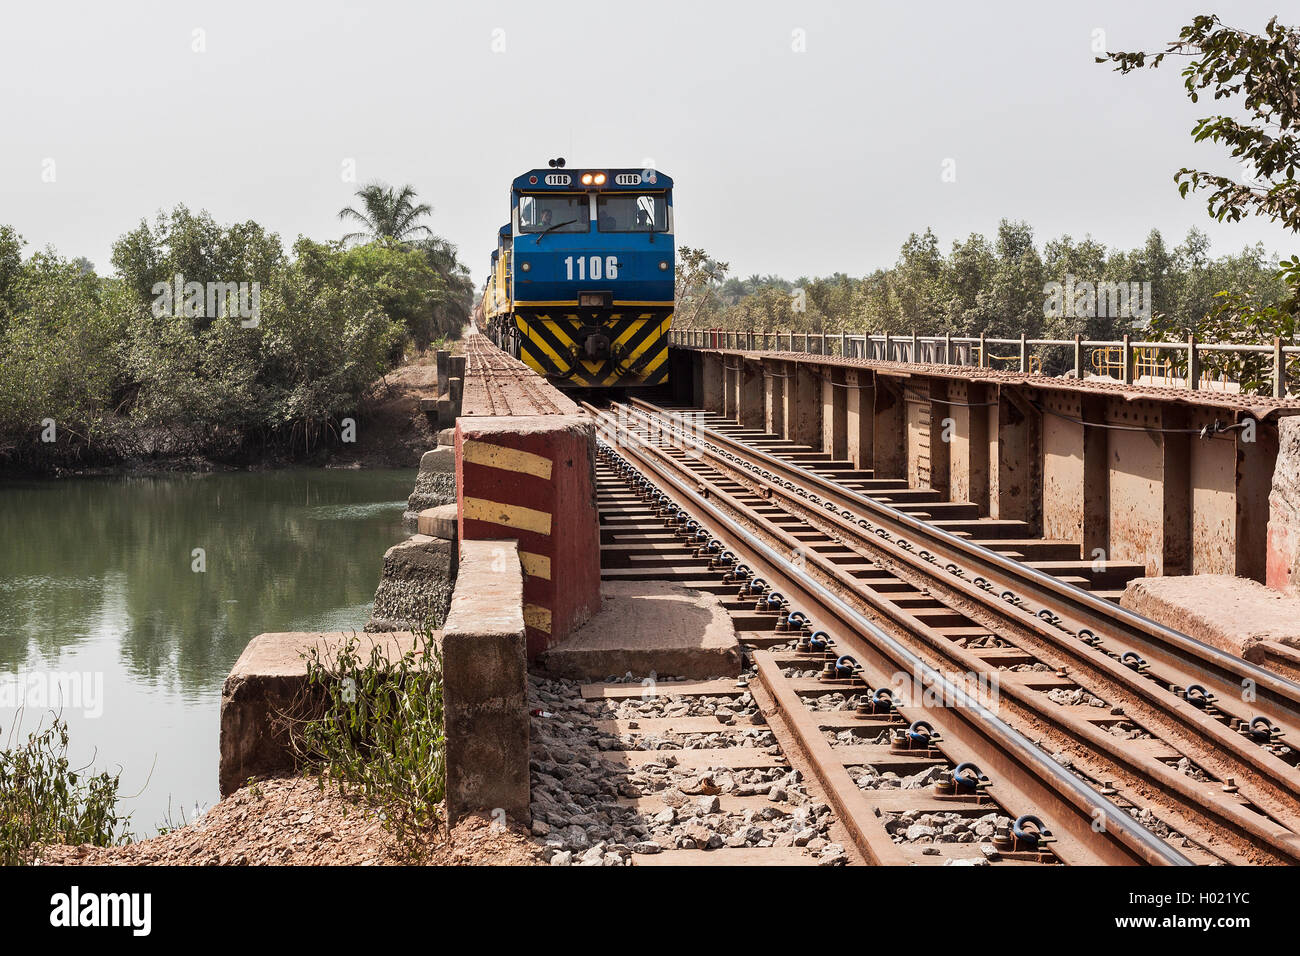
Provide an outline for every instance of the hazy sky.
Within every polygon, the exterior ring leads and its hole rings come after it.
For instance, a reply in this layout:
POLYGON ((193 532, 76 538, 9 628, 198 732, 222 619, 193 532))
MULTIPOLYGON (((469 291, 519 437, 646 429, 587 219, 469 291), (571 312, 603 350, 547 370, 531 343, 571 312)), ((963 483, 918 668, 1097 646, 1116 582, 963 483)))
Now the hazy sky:
POLYGON ((1176 63, 1123 78, 1092 62, 1095 29, 1111 50, 1159 48, 1198 12, 1218 11, 1231 24, 1258 32, 1272 12, 1300 22, 1298 3, 990 3, 644 2, 332 3, 6 3, 0 30, 0 221, 17 227, 33 249, 51 243, 65 256, 85 255, 107 273, 112 242, 144 217, 182 202, 226 222, 254 218, 291 244, 297 235, 337 239, 346 229, 335 217, 358 184, 343 181, 344 162, 354 159, 357 179, 410 183, 435 207, 434 229, 458 244, 481 283, 513 176, 561 154, 573 165, 655 165, 676 179, 677 239, 731 262, 734 273, 859 274, 893 262, 907 234, 932 226, 945 248, 974 230, 991 236, 1001 217, 1028 220, 1039 241, 1067 233, 1129 248, 1156 226, 1173 246, 1193 224, 1209 232, 1216 255, 1256 241, 1287 255, 1299 244, 1286 231, 1261 221, 1220 225, 1207 218, 1201 198, 1180 199, 1170 177, 1183 164, 1237 173, 1222 148, 1190 142, 1189 129, 1213 105, 1186 100, 1176 63), (956 182, 940 178, 948 159, 955 161, 956 182))

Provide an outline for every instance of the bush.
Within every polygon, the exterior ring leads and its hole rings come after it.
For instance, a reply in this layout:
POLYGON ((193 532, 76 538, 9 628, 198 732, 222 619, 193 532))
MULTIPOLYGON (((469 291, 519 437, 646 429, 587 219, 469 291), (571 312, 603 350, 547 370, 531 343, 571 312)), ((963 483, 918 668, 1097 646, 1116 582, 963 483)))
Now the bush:
POLYGON ((117 315, 106 306, 113 293, 92 273, 83 272, 80 266, 44 251, 30 258, 10 284, 7 320, 0 325, 0 450, 39 442, 45 420, 53 420, 57 447, 66 448, 73 443, 93 447, 111 433, 115 387, 121 375, 119 344, 123 328, 117 315))
POLYGON ((441 805, 445 795, 446 773, 441 655, 432 634, 426 631, 399 660, 390 662, 376 644, 366 658, 359 653, 357 635, 352 635, 336 653, 326 654, 314 647, 307 655, 307 686, 284 719, 299 757, 316 773, 322 790, 329 783, 378 811, 385 826, 412 856, 418 856, 441 819, 441 805))
POLYGON ((55 844, 108 846, 126 841, 129 818, 117 815, 116 808, 120 774, 87 774, 86 768, 72 769, 67 756, 68 730, 66 722, 55 716, 50 726, 30 733, 24 745, 0 750, 0 866, 31 864, 41 844, 55 844))

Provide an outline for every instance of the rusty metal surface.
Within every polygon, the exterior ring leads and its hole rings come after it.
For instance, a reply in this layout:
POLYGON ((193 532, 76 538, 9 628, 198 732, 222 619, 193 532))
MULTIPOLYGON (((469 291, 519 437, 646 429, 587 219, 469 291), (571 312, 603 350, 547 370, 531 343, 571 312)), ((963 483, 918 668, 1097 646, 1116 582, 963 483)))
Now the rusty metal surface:
MULTIPOLYGON (((1145 654, 1141 668, 1122 666, 1117 659, 1129 652, 1131 635, 1107 636, 1105 652, 1071 636, 1055 647, 1041 633, 1048 625, 1034 614, 1038 605, 1017 606, 991 597, 992 605, 1007 603, 1005 619, 1019 618, 999 650, 963 651, 965 632, 982 632, 962 611, 978 603, 982 591, 966 588, 965 604, 949 605, 936 588, 909 589, 898 577, 871 569, 870 563, 855 564, 851 553, 866 553, 866 548, 842 546, 851 539, 834 533, 817 538, 811 529, 825 525, 823 508, 806 500, 815 472, 829 456, 802 453, 791 442, 768 442, 799 461, 808 480, 799 482, 799 494, 781 495, 778 485, 748 490, 744 473, 719 473, 697 448, 690 456, 662 439, 669 429, 655 430, 666 461, 676 455, 683 474, 696 476, 710 506, 732 511, 731 493, 753 502, 770 515, 776 507, 793 517, 800 500, 813 517, 805 532, 785 543, 808 549, 807 566, 825 571, 826 580, 840 579, 850 591, 915 636, 942 661, 962 668, 1021 666, 1028 660, 1071 661, 1070 678, 1062 666, 1055 673, 1004 674, 1004 701, 1008 714, 1035 733, 1046 731, 1055 744, 1099 766, 1092 773, 1113 774, 1123 802, 1132 807, 1153 807, 1168 828, 1194 836, 1197 847, 1216 846, 1223 859, 1235 862, 1280 862, 1298 859, 1294 822, 1296 754, 1276 740, 1262 746, 1237 732, 1234 700, 1223 699, 1223 711, 1193 709, 1176 694, 1205 665, 1168 652, 1145 654), (1158 731, 1126 743, 1107 734, 1108 727, 1131 717, 1108 717, 1109 709, 1079 717, 1059 706, 1044 708, 1039 696, 1050 689, 1091 684, 1099 693, 1112 694, 1117 687, 1142 706, 1132 708, 1132 718, 1141 728, 1149 715, 1173 714, 1158 731), (1184 773, 1185 753, 1196 753, 1220 776, 1206 775, 1197 763, 1184 773), (1263 815, 1246 800, 1248 789, 1273 811, 1263 815), (1238 770, 1242 779, 1220 784, 1225 769, 1238 770), (908 615, 931 621, 933 625, 907 623, 908 615), (725 483, 727 492, 704 477, 725 483), (924 610, 928 606, 944 607, 944 612, 924 610), (1201 750, 1188 750, 1189 740, 1201 750), (817 553, 828 549, 829 560, 817 553)), ((773 535, 794 526, 783 518, 773 535)), ((1276 715, 1261 698, 1261 709, 1276 715)), ((1067 629, 1079 621, 1065 619, 1067 629)), ((1025 590, 1026 601, 1036 596, 1025 590)))

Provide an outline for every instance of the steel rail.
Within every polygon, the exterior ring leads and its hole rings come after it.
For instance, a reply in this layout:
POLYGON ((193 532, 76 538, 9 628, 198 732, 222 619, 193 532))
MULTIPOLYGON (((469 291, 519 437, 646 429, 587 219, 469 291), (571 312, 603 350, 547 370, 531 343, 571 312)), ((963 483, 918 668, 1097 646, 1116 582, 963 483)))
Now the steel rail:
POLYGON ((1161 646, 1178 655, 1177 662, 1211 680, 1240 689, 1242 680, 1249 679, 1260 693, 1260 698, 1291 714, 1300 730, 1300 685, 1272 672, 1106 600, 1082 588, 962 538, 814 472, 747 445, 695 421, 635 397, 630 404, 650 409, 653 413, 678 422, 724 446, 773 470, 783 472, 789 479, 836 494, 852 504, 954 550, 973 561, 986 565, 1052 594, 1067 604, 1077 605, 1110 623, 1122 624, 1159 644, 1147 646, 1154 657, 1161 646))
POLYGON ((1104 795, 1065 769, 1026 737, 907 647, 810 575, 792 566, 786 558, 746 528, 711 505, 708 498, 689 486, 656 459, 663 454, 637 435, 618 428, 618 423, 592 405, 583 406, 592 414, 612 426, 624 448, 634 448, 637 459, 675 489, 676 493, 689 502, 770 567, 781 570, 784 576, 854 630, 863 646, 892 660, 896 667, 919 674, 956 706, 945 708, 996 749, 1010 756, 1056 793, 1088 830, 1097 810, 1105 812, 1105 835, 1114 837, 1136 861, 1155 864, 1193 865, 1192 861, 1136 822, 1104 795))
MULTIPOLYGON (((1005 602, 957 577, 942 574, 909 552, 900 557, 935 581, 993 609, 993 613, 1030 632, 1033 638, 1087 670, 1094 683, 1119 689, 1145 710, 1148 721, 1159 721, 1159 730, 1172 740, 1178 740, 1200 766, 1217 772, 1222 779, 1232 778, 1243 795, 1279 819, 1286 829, 1275 832, 1250 815, 1216 808, 1216 813, 1229 815, 1225 823, 1257 840, 1263 839, 1292 859, 1297 855, 1295 824, 1300 818, 1294 768, 1267 749, 1253 744, 1243 747, 1244 739, 1218 720, 1178 698, 1133 670, 1116 662, 1117 656, 1095 651, 1085 642, 1064 639, 1064 632, 1022 608, 1005 602)), ((964 652, 949 649, 931 633, 901 620, 895 608, 872 597, 858 581, 847 583, 875 607, 912 631, 938 652, 951 658, 964 652)), ((806 499, 775 484, 766 486, 800 506, 840 525, 843 531, 861 537, 872 548, 880 547, 876 539, 842 516, 811 507, 806 499)), ((1190 797, 1189 782, 1182 775, 1172 778, 1161 770, 1138 771, 1138 775, 1162 792, 1183 794, 1186 799, 1204 803, 1204 797, 1190 797)), ((1096 749, 1097 737, 1088 730, 1053 716, 1048 718, 1066 736, 1096 749)), ((681 433, 676 438, 697 444, 703 454, 718 458, 717 453, 701 445, 696 435, 681 433)), ((635 413, 662 429, 663 422, 639 410, 635 413)), ((1126 754, 1115 754, 1112 759, 1132 765, 1126 754)))
MULTIPOLYGON (((1010 700, 1029 726, 1047 725, 1064 745, 1080 748, 1091 760, 1105 763, 1093 776, 1117 773, 1126 777, 1132 789, 1163 810, 1166 824, 1187 834, 1195 833, 1204 845, 1228 836, 1239 846, 1239 854, 1255 862, 1300 863, 1300 841, 1293 830, 1241 804, 1250 792, 1278 804, 1279 796, 1246 780, 1240 798, 1206 787, 1141 748, 1116 747, 1116 740, 1086 719, 1045 704, 1042 695, 1032 687, 1002 681, 1001 698, 1010 700)), ((752 507, 671 457, 664 456, 708 491, 708 496, 738 513, 749 514, 751 523, 785 547, 806 550, 805 564, 816 567, 831 584, 858 598, 944 660, 971 674, 989 670, 987 662, 954 643, 886 593, 880 593, 844 571, 839 565, 763 515, 752 513, 752 507)), ((1218 754, 1257 757, 1254 748, 1241 755, 1236 736, 1179 700, 1179 715, 1207 722, 1211 731, 1219 733, 1218 754)), ((1280 817, 1294 816, 1294 790, 1282 783, 1279 809, 1273 811, 1280 817)), ((774 484, 765 487, 807 509, 807 504, 774 484)), ((1168 700, 1156 704, 1156 715, 1167 725, 1168 700)), ((1123 679, 1133 679, 1132 672, 1103 657, 1123 679)), ((1210 766, 1204 742, 1198 737, 1200 766, 1210 766)), ((1244 772, 1241 762, 1232 762, 1228 771, 1240 775, 1244 772)), ((1156 698, 1155 686, 1144 680, 1138 682, 1156 698)), ((702 460, 703 465, 723 475, 726 470, 702 460)), ((658 433, 670 441, 677 437, 660 428, 658 433)), ((673 444, 673 449, 689 454, 688 449, 673 444)))

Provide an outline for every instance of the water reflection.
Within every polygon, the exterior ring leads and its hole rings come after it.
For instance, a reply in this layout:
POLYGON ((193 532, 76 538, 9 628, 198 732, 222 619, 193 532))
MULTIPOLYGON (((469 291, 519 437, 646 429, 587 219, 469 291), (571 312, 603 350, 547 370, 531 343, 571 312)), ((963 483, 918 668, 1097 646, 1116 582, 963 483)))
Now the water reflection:
MULTIPOLYGON (((187 804, 216 798, 217 710, 222 681, 248 640, 261 631, 359 628, 365 623, 385 548, 402 537, 401 513, 414 479, 414 471, 295 471, 0 483, 0 675, 39 669, 104 671, 105 707, 101 719, 67 713, 78 746, 98 749, 102 761, 124 765, 124 780, 142 786, 156 754, 158 766, 141 801, 136 823, 151 826, 171 795, 187 804), (195 572, 196 549, 201 549, 203 572, 195 572)), ((0 706, 0 740, 7 736, 15 714, 0 706)))

